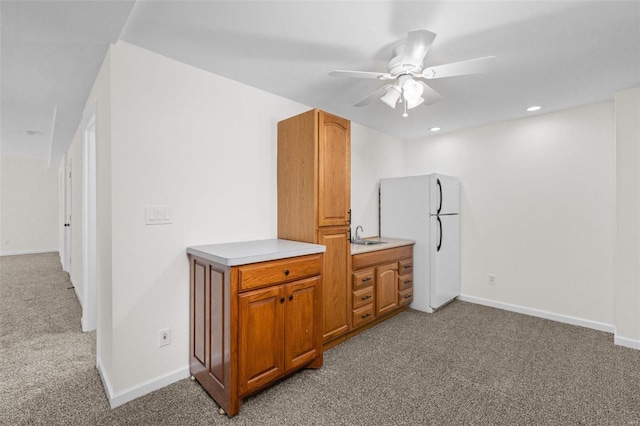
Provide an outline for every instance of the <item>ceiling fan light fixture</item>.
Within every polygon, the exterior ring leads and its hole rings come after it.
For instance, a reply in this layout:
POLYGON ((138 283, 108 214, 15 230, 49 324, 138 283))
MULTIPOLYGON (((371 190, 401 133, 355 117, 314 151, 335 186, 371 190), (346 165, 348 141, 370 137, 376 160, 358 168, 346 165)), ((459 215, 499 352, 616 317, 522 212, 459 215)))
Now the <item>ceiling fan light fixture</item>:
POLYGON ((399 100, 401 95, 401 91, 396 86, 392 86, 392 87, 388 89, 386 94, 383 95, 383 96, 379 99, 390 107, 395 109, 395 107, 399 100))
MULTIPOLYGON (((402 87, 404 98, 407 102, 412 103, 416 102, 420 99, 424 89, 421 84, 410 78, 403 82, 402 87)), ((420 104, 418 103, 416 106, 420 104)))
POLYGON ((414 108, 422 104, 425 100, 425 99, 421 97, 417 97, 419 98, 413 101, 407 99, 406 104, 407 104, 407 108, 410 109, 414 108))

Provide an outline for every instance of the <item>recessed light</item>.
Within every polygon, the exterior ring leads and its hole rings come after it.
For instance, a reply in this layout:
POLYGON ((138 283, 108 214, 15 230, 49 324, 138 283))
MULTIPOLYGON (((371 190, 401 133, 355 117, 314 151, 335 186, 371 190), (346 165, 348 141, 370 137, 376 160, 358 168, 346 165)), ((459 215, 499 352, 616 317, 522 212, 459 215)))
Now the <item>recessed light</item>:
POLYGON ((442 129, 439 127, 434 127, 429 129, 431 130, 429 131, 436 132, 440 130, 442 129))
POLYGON ((541 106, 531 106, 526 109, 527 112, 532 112, 537 111, 541 109, 541 106))

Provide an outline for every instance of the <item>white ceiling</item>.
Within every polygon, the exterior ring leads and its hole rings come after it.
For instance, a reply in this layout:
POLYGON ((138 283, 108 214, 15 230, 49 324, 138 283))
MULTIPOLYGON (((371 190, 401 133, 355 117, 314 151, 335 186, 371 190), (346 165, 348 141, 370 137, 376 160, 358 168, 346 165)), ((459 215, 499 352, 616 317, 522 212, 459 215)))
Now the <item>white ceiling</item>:
POLYGON ((1 2, 2 154, 50 158, 52 166, 58 164, 80 122, 82 110, 109 43, 123 40, 175 59, 313 107, 317 107, 406 140, 431 134, 428 129, 437 125, 445 132, 526 116, 525 108, 533 104, 543 105, 542 113, 610 99, 617 90, 640 86, 640 1, 340 1, 172 1, 91 1, 1 2), (377 101, 359 109, 352 105, 385 83, 377 81, 330 77, 328 71, 342 69, 385 72, 394 47, 403 43, 408 31, 422 27, 438 34, 425 60, 425 67, 491 55, 497 56, 498 66, 493 73, 428 81, 444 98, 437 103, 412 109, 407 118, 377 101), (43 132, 34 136, 25 135, 28 129, 43 132))

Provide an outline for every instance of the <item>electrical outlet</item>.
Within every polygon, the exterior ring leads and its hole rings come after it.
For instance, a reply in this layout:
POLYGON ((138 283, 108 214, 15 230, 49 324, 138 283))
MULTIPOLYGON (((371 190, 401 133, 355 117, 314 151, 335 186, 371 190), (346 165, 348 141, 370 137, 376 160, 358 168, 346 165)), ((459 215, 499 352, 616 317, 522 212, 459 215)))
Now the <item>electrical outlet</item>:
POLYGON ((488 277, 488 284, 493 286, 495 285, 495 281, 496 279, 495 275, 491 274, 489 274, 488 277))
POLYGON ((158 330, 158 346, 160 347, 168 345, 171 343, 171 332, 170 328, 164 328, 166 329, 162 329, 158 330))

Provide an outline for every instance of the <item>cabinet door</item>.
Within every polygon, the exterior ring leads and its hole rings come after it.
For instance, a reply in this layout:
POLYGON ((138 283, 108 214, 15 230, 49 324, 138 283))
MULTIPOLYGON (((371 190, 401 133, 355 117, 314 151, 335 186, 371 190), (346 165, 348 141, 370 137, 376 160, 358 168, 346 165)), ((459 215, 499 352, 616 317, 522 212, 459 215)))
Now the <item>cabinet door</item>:
POLYGON ((318 231, 318 243, 326 246, 322 275, 323 283, 322 297, 323 301, 323 341, 325 342, 346 333, 348 329, 348 314, 350 310, 348 303, 351 291, 348 284, 350 257, 350 245, 347 227, 338 227, 336 228, 323 228, 318 231))
POLYGON ((382 315, 395 309, 398 307, 397 296, 397 274, 398 262, 382 265, 376 268, 376 315, 382 315))
POLYGON ((239 391, 241 396, 257 389, 284 374, 284 331, 283 327, 284 315, 284 286, 276 286, 240 294, 239 299, 238 369, 239 391))
POLYGON ((318 124, 318 153, 319 157, 318 172, 318 226, 324 226, 349 225, 350 192, 350 122, 339 117, 319 111, 318 124))
POLYGON ((321 349, 320 329, 318 325, 321 320, 320 277, 314 277, 285 285, 285 353, 285 368, 288 371, 299 367, 315 359, 321 349))

